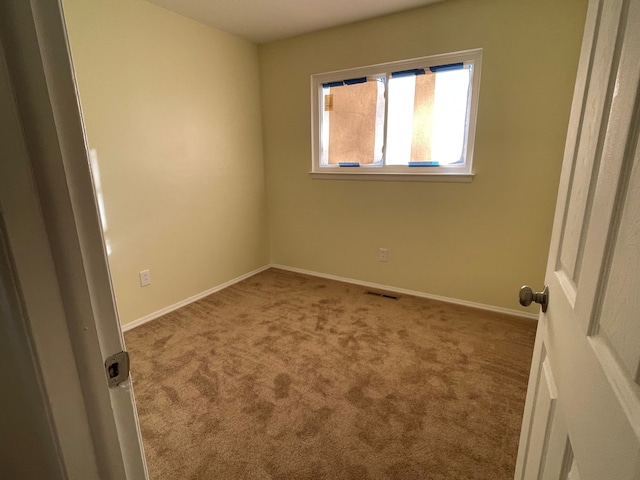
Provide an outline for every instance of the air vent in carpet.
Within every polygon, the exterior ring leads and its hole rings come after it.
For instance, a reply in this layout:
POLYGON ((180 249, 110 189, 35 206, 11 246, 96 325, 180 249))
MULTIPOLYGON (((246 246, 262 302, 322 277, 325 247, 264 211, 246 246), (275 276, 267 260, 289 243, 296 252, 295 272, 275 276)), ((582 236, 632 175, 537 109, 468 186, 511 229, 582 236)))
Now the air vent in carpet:
POLYGON ((386 298, 395 300, 399 300, 397 296, 383 293, 371 291, 366 291, 365 293, 368 295, 372 295, 386 298))

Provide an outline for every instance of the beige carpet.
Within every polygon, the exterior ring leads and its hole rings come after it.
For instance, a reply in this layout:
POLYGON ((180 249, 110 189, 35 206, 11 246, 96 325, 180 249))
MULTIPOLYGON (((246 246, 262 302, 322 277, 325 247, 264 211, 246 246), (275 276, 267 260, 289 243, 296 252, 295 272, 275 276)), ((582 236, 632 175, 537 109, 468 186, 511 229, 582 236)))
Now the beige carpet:
POLYGON ((406 296, 395 300, 366 294, 362 287, 271 269, 127 333, 126 338, 144 443, 151 479, 336 479, 480 479, 485 480, 512 479, 535 330, 532 321, 406 296))

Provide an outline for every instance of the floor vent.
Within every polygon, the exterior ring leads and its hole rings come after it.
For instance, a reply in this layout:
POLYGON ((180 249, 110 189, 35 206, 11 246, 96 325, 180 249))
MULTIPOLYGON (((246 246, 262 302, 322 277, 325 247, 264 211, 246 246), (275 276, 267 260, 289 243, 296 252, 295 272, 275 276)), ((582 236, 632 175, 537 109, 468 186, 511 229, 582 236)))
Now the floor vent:
POLYGON ((397 300, 398 300, 398 296, 383 293, 371 291, 369 291, 364 292, 368 295, 372 295, 390 299, 397 300))

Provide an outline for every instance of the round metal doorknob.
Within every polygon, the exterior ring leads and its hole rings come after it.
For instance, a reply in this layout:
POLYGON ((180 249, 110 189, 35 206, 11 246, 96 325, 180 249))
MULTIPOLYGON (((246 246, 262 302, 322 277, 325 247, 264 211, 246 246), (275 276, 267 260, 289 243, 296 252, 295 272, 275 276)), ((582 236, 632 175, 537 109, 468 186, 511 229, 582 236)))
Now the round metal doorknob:
POLYGON ((522 286, 519 292, 519 301, 522 306, 529 306, 533 302, 540 304, 543 312, 546 312, 548 304, 549 298, 549 290, 547 285, 542 292, 533 292, 532 287, 526 286, 522 286))

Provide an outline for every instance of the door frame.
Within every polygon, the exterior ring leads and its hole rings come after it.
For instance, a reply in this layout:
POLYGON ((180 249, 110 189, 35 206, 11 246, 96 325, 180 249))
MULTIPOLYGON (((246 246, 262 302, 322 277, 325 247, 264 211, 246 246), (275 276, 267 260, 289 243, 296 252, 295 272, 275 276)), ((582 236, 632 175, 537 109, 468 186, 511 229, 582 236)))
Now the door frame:
POLYGON ((1 187, 0 210, 9 247, 15 284, 19 287, 24 315, 14 321, 25 323, 33 348, 30 353, 41 373, 41 384, 49 407, 50 419, 67 479, 144 479, 148 477, 130 379, 113 389, 108 388, 104 365, 105 358, 124 349, 124 342, 118 319, 91 173, 85 132, 67 38, 61 1, 33 0, 29 2, 0 2, 0 74, 6 79, 3 95, 13 107, 0 110, 2 124, 11 126, 14 133, 3 146, 3 160, 0 164, 1 187))

